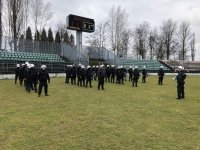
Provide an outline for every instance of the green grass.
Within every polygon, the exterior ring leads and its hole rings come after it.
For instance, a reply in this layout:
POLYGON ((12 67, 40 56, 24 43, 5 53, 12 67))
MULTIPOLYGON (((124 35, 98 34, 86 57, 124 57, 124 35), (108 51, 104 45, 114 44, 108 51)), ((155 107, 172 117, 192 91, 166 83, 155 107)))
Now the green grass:
POLYGON ((0 86, 0 150, 11 149, 33 149, 37 150, 42 149, 52 150, 59 149, 67 149, 71 150, 84 149, 98 150, 125 149, 157 149, 166 150, 164 149, 196 150, 200 150, 200 96, 199 91, 200 77, 187 76, 185 88, 186 98, 183 102, 176 100, 176 83, 171 76, 164 78, 164 86, 157 86, 157 77, 149 76, 146 84, 142 84, 140 79, 139 88, 132 88, 130 83, 126 81, 125 85, 118 85, 109 83, 105 83, 105 91, 97 91, 97 82, 93 82, 93 88, 83 88, 72 85, 64 84, 64 78, 53 78, 49 87, 49 97, 45 97, 43 92, 40 98, 33 92, 29 94, 25 92, 23 88, 18 85, 15 85, 13 80, 0 80, 0 86))

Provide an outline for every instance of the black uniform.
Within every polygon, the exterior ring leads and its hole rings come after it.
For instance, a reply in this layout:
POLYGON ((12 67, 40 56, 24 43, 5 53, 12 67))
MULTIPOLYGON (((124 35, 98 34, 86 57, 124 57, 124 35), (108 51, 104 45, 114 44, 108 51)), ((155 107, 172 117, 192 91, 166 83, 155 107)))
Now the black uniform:
POLYGON ((139 75, 139 71, 136 67, 136 69, 134 69, 133 74, 132 84, 133 88, 135 85, 137 87, 139 85, 137 85, 140 74, 139 75))
POLYGON ((163 83, 164 71, 161 67, 158 72, 158 85, 162 85, 163 83))
POLYGON ((20 75, 20 67, 16 67, 15 72, 15 84, 17 84, 17 81, 20 75))
POLYGON ((85 88, 85 82, 86 76, 86 72, 84 68, 81 68, 80 73, 80 84, 81 88, 83 85, 85 88))
POLYGON ((176 77, 177 83, 177 92, 178 98, 176 99, 184 99, 185 97, 184 87, 185 81, 184 81, 186 77, 186 73, 185 75, 184 71, 180 71, 176 77))
POLYGON ((147 72, 146 69, 143 69, 142 72, 142 83, 146 83, 147 72))
POLYGON ((92 87, 91 83, 92 77, 93 75, 91 74, 93 74, 91 68, 88 68, 86 71, 86 87, 87 87, 89 82, 90 86, 91 87, 92 87))
POLYGON ((68 85, 69 81, 69 80, 71 76, 71 71, 69 66, 68 65, 65 71, 66 75, 65 83, 67 83, 68 85))
POLYGON ((97 76, 98 74, 98 89, 99 91, 101 86, 102 90, 104 90, 104 79, 106 75, 106 73, 104 69, 100 68, 98 71, 97 76))
POLYGON ((33 90, 35 90, 35 93, 37 93, 37 86, 38 74, 38 70, 37 72, 36 68, 32 67, 30 70, 30 85, 33 90))
POLYGON ((128 69, 129 77, 129 81, 133 81, 132 80, 133 69, 131 68, 128 69))
POLYGON ((74 84, 76 84, 76 67, 74 65, 71 69, 71 82, 72 86, 74 84))
POLYGON ((22 86, 25 76, 25 66, 23 66, 21 67, 20 68, 19 76, 20 84, 22 86))
POLYGON ((116 69, 117 68, 113 67, 111 69, 111 83, 114 83, 115 81, 116 69))
POLYGON ((110 70, 110 66, 107 66, 106 71, 106 82, 110 82, 111 71, 110 70))
POLYGON ((49 84, 50 82, 50 78, 48 73, 45 69, 41 69, 39 72, 38 77, 39 83, 39 87, 38 96, 40 96, 42 91, 43 86, 44 86, 45 96, 48 96, 48 88, 47 79, 49 84))

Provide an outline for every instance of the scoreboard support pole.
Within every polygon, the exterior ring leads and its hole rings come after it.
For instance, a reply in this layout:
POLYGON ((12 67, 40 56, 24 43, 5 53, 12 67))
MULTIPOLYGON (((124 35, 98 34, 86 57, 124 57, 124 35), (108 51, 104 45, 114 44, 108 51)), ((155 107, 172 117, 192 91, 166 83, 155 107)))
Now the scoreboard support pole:
POLYGON ((78 59, 78 63, 80 64, 81 62, 81 58, 82 46, 82 31, 76 31, 76 39, 77 49, 77 53, 78 57, 77 55, 78 59))

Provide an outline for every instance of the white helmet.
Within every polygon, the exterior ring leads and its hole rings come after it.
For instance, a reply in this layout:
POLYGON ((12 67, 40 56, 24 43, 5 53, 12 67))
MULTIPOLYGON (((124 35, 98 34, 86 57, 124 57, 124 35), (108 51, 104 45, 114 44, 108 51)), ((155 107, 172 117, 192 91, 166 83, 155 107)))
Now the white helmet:
POLYGON ((180 70, 183 70, 183 67, 182 66, 178 66, 179 71, 180 70))
POLYGON ((95 68, 95 66, 92 67, 95 68))
POLYGON ((25 62, 25 66, 26 64, 28 67, 29 62, 25 62))
POLYGON ((83 65, 80 66, 82 67, 80 68, 85 69, 85 66, 83 65))
POLYGON ((89 67, 91 66, 87 66, 87 69, 91 68, 89 67))
POLYGON ((109 67, 109 65, 106 66, 109 67))
POLYGON ((80 64, 79 62, 79 66, 82 66, 81 62, 80 64))
POLYGON ((31 64, 31 68, 34 68, 36 66, 33 64, 31 64))
POLYGON ((42 65, 41 67, 43 70, 46 69, 46 65, 42 65))
POLYGON ((163 69, 163 66, 161 64, 160 68, 163 69))
POLYGON ((135 69, 138 69, 138 66, 135 66, 135 69))
POLYGON ((100 68, 103 68, 104 66, 105 65, 100 65, 100 68))
POLYGON ((115 67, 115 65, 111 65, 111 67, 115 67))
POLYGON ((98 64, 96 67, 97 68, 99 68, 98 64))
POLYGON ((31 64, 27 64, 27 67, 30 69, 32 65, 31 64))
POLYGON ((22 66, 25 66, 25 64, 22 64, 22 66))
POLYGON ((146 69, 146 66, 143 66, 143 69, 146 69))
POLYGON ((16 67, 20 67, 20 64, 17 64, 16 67))

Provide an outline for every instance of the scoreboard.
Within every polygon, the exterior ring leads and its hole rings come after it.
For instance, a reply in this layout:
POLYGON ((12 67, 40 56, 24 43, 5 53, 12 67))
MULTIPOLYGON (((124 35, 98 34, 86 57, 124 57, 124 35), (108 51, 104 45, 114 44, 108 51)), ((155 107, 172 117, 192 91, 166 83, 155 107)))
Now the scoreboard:
POLYGON ((79 31, 85 32, 89 32, 90 33, 95 31, 95 23, 93 19, 83 17, 70 14, 67 18, 67 29, 79 31))

